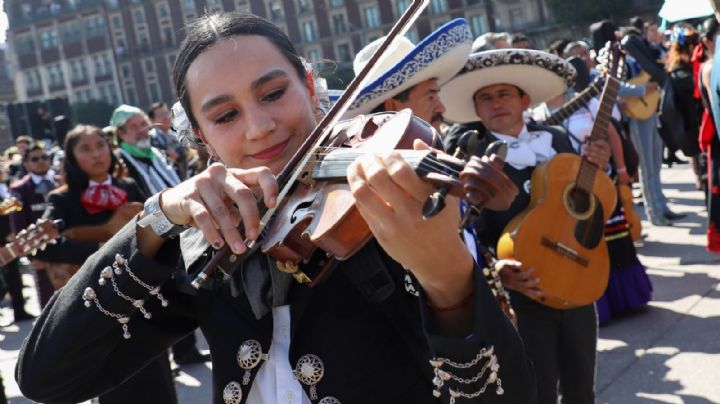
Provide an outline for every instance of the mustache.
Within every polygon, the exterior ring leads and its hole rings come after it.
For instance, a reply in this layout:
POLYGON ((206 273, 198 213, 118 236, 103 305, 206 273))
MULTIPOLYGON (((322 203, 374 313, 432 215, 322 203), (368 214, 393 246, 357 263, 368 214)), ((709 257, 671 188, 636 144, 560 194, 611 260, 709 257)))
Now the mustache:
POLYGON ((431 119, 431 123, 434 122, 446 122, 443 115, 439 113, 438 114, 434 114, 431 119))

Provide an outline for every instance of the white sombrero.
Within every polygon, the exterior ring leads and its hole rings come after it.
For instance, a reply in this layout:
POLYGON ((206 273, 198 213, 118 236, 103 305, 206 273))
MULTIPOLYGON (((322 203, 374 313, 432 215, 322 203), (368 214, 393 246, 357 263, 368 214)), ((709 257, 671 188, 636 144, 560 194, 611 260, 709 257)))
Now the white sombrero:
POLYGON ((529 95, 531 107, 551 99, 563 93, 566 89, 574 84, 576 72, 570 63, 559 57, 542 51, 523 49, 502 49, 472 53, 461 71, 441 88, 440 98, 446 109, 444 117, 453 122, 464 123, 480 120, 475 110, 473 97, 477 90, 494 84, 511 84, 520 88, 529 95))
MULTIPOLYGON (((383 58, 369 82, 361 91, 344 116, 349 117, 370 112, 386 100, 424 81, 435 78, 440 85, 452 78, 462 67, 468 57, 473 38, 467 23, 464 19, 459 18, 446 23, 416 45, 404 36, 396 39, 390 52, 383 58)), ((369 60, 384 38, 381 38, 369 44, 359 52, 354 61, 353 67, 356 75, 369 60)))

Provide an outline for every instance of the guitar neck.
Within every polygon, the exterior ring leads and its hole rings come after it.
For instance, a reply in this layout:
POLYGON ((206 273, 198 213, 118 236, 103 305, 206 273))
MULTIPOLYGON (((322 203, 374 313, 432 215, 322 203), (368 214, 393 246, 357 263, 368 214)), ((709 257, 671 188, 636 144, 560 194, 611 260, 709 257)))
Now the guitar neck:
POLYGON ((2 247, 0 247, 0 267, 3 267, 14 260, 17 257, 11 249, 12 243, 10 243, 2 247))
POLYGON ((559 125, 574 113, 588 103, 591 99, 600 94, 602 87, 602 80, 595 80, 591 85, 565 104, 557 111, 550 116, 543 124, 546 125, 559 125))
MULTIPOLYGON (((607 140, 608 127, 611 121, 613 106, 617 97, 619 85, 619 81, 613 77, 608 77, 605 84, 601 98, 598 110, 589 139, 590 142, 597 140, 607 140)), ((591 194, 593 188, 597 166, 583 157, 577 179, 577 186, 591 194)))

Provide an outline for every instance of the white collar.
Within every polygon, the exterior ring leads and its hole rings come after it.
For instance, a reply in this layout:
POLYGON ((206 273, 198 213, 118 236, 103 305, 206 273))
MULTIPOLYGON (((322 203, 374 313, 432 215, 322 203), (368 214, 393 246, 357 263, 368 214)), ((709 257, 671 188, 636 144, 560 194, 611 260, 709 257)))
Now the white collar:
POLYGON ((89 187, 93 187, 103 185, 112 185, 112 179, 110 175, 108 175, 106 179, 103 181, 99 183, 95 181, 91 180, 89 180, 88 188, 89 187))
POLYGON ((522 169, 539 164, 548 160, 554 156, 556 152, 552 147, 552 134, 545 131, 537 131, 529 132, 526 125, 524 125, 518 136, 507 135, 494 132, 491 132, 495 137, 508 143, 508 153, 505 161, 516 169, 522 169))
POLYGON ((39 184, 42 180, 48 180, 54 183, 54 172, 51 168, 44 176, 41 176, 34 173, 30 173, 30 176, 32 180, 35 185, 39 184))

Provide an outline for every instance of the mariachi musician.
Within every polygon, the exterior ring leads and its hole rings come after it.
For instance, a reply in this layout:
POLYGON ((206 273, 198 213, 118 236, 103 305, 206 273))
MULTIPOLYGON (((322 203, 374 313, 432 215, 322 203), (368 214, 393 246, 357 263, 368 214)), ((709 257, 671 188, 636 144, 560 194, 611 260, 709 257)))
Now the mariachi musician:
MULTIPOLYGON (((456 77, 442 87, 440 96, 447 108, 446 117, 451 121, 464 124, 480 120, 489 133, 478 143, 474 154, 482 155, 491 141, 504 140, 509 145, 504 170, 521 191, 506 212, 482 212, 474 226, 479 241, 482 245, 495 246, 509 221, 526 208, 530 202, 530 181, 535 167, 559 153, 574 153, 569 137, 562 127, 546 127, 524 121, 523 111, 563 93, 575 80, 575 70, 564 60, 551 54, 535 50, 504 49, 473 53, 465 66, 456 77)), ((548 307, 533 300, 542 297, 542 291, 537 286, 539 281, 531 269, 514 260, 500 260, 498 264, 501 279, 510 292, 518 323, 518 328, 533 362, 538 384, 538 402, 542 404, 557 404, 557 387, 559 382, 563 403, 593 403, 597 320, 593 304, 565 310, 548 307)), ((609 146, 606 141, 596 141, 584 147, 586 158, 602 167, 606 166, 610 155, 609 146)))
MULTIPOLYGON (((333 268, 311 289, 302 274, 314 279, 330 258, 320 249, 294 270, 294 276, 278 269, 293 269, 252 247, 250 254, 242 238, 257 239, 260 219, 255 192, 272 208, 280 189, 276 177, 317 123, 318 101, 313 81, 287 36, 271 22, 247 13, 220 13, 199 18, 180 47, 173 77, 189 121, 175 125, 181 135, 204 145, 219 163, 211 164, 204 172, 150 199, 141 213, 91 257, 47 307, 24 346, 17 370, 19 386, 25 395, 39 401, 80 401, 106 390, 138 370, 188 332, 199 325, 209 342, 212 358, 214 403, 439 403, 528 403, 534 401, 534 380, 520 338, 497 304, 457 231, 460 222, 459 201, 449 196, 446 208, 429 220, 422 220, 422 203, 434 192, 397 153, 367 155, 347 167, 348 190, 374 238, 346 261, 331 260, 333 268), (224 272, 217 271, 194 293, 180 288, 170 279, 182 257, 181 268, 196 272, 225 244, 231 251, 224 272), (115 290, 136 300, 129 302, 115 290), (71 371, 73 378, 61 377, 71 371)), ((482 179, 482 166, 462 171, 482 179)))
MULTIPOLYGON (((62 287, 83 262, 124 225, 142 208, 143 194, 131 178, 113 178, 117 162, 109 143, 103 136, 100 128, 87 125, 78 125, 66 135, 64 147, 65 157, 63 168, 67 184, 50 193, 45 218, 54 220, 62 218, 64 237, 60 238, 57 244, 47 246, 45 250, 37 253, 38 257, 48 263, 48 273, 57 288, 62 287)), ((171 404, 177 402, 173 380, 167 355, 162 355, 131 379, 99 397, 101 404, 140 402, 150 398, 153 403, 171 404)))

